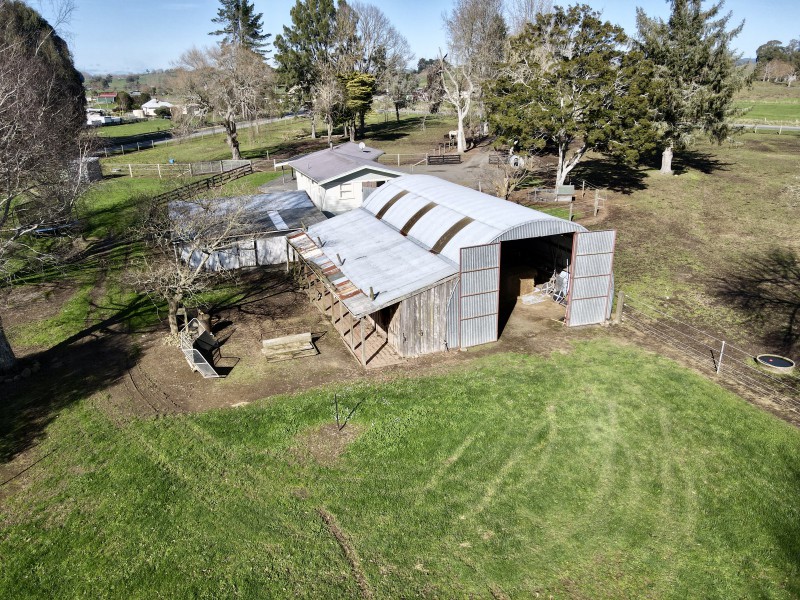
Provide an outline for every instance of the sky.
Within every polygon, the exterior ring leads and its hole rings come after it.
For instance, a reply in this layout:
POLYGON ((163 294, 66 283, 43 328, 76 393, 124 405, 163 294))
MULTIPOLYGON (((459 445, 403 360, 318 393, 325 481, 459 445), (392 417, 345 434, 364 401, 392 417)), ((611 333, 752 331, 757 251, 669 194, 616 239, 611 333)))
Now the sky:
MULTIPOLYGON (((216 27, 211 21, 220 5, 217 0, 75 0, 76 8, 70 22, 59 30, 72 50, 75 63, 79 70, 94 74, 117 73, 139 73, 148 70, 171 68, 184 51, 194 46, 200 47, 212 45, 218 38, 207 34, 216 27)), ((756 48, 769 40, 777 39, 784 43, 800 37, 800 0, 726 0, 725 9, 733 13, 731 26, 745 20, 744 30, 732 45, 746 57, 755 57, 756 48)), ((380 8, 409 42, 417 58, 432 58, 445 48, 445 38, 442 26, 442 15, 452 8, 453 0, 365 0, 380 8)), ((635 33, 635 6, 641 6, 649 16, 668 17, 667 0, 583 0, 595 9, 602 12, 604 18, 625 28, 628 33, 635 33)), ((283 25, 290 24, 289 10, 296 0, 254 0, 255 9, 264 14, 265 33, 281 33, 283 25)), ((27 0, 46 17, 50 17, 49 0, 27 0)))

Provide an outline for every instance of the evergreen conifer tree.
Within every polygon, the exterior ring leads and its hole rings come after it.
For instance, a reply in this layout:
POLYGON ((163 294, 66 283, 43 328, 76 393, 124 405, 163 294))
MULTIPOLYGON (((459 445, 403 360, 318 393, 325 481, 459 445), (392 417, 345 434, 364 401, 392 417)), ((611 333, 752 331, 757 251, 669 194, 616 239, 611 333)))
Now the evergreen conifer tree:
POLYGON ((660 139, 662 158, 661 173, 672 174, 672 160, 674 151, 684 148, 690 143, 692 133, 700 129, 718 144, 729 136, 727 117, 733 113, 733 96, 746 82, 746 75, 736 64, 737 59, 730 47, 730 43, 741 31, 744 23, 730 30, 726 30, 732 14, 719 16, 723 5, 721 1, 704 10, 701 0, 671 0, 671 14, 666 22, 661 19, 648 17, 640 7, 637 12, 638 47, 655 66, 654 91, 651 104, 657 108, 655 120, 660 139))
POLYGON ((271 35, 263 33, 262 13, 256 13, 253 3, 247 0, 220 0, 220 6, 216 17, 211 21, 220 25, 220 29, 210 32, 210 35, 223 35, 225 43, 244 46, 248 49, 262 54, 266 52, 265 48, 271 35))

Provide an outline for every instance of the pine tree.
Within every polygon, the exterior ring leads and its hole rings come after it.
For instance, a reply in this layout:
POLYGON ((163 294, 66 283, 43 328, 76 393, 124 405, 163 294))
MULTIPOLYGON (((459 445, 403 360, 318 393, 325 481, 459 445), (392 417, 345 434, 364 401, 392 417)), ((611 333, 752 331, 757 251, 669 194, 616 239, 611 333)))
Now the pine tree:
POLYGON ((651 104, 657 108, 656 122, 662 154, 661 173, 672 174, 672 159, 674 151, 687 147, 695 130, 701 130, 713 141, 719 143, 729 136, 727 117, 733 114, 733 96, 746 82, 744 71, 736 66, 737 58, 730 48, 730 42, 742 31, 743 23, 729 31, 726 29, 732 14, 719 17, 724 2, 720 2, 703 11, 701 0, 671 0, 671 13, 667 22, 648 17, 641 8, 637 10, 638 47, 655 66, 654 88, 657 92, 651 104))
POLYGON ((217 16, 211 21, 221 25, 220 29, 213 31, 208 35, 223 35, 225 43, 244 46, 248 49, 262 54, 266 52, 265 48, 271 35, 263 33, 262 13, 256 13, 253 3, 246 0, 220 0, 220 6, 217 16))

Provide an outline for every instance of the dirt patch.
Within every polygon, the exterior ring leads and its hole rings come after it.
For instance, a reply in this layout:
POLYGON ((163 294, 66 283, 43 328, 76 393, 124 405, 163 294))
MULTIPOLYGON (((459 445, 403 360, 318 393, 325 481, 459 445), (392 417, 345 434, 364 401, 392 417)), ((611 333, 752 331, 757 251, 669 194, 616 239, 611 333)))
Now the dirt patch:
POLYGON ((341 429, 333 422, 300 434, 297 438, 298 445, 295 449, 295 454, 302 460, 309 456, 320 465, 327 466, 333 466, 351 443, 357 438, 362 428, 352 424, 348 424, 341 429))

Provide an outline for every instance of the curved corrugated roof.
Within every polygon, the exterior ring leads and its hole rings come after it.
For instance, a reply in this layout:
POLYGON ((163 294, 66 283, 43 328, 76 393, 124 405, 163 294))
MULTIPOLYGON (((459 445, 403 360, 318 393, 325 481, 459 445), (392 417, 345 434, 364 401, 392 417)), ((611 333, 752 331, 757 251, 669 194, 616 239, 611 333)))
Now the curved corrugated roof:
POLYGON ((365 200, 362 208, 428 250, 446 257, 457 264, 460 259, 460 248, 487 244, 495 241, 554 235, 587 230, 581 225, 519 205, 428 175, 407 175, 387 182, 365 200))
POLYGON ((362 207, 310 226, 306 233, 288 241, 322 274, 335 270, 334 285, 343 282, 349 291, 351 285, 361 292, 342 295, 341 299, 350 312, 360 318, 458 275, 461 248, 501 241, 585 231, 580 225, 496 198, 431 176, 421 175, 406 175, 387 182, 370 195, 362 207), (370 287, 375 297, 369 296, 370 287))

